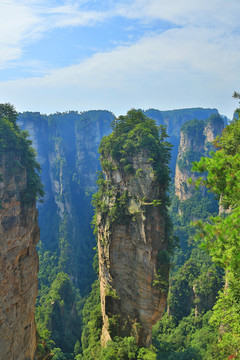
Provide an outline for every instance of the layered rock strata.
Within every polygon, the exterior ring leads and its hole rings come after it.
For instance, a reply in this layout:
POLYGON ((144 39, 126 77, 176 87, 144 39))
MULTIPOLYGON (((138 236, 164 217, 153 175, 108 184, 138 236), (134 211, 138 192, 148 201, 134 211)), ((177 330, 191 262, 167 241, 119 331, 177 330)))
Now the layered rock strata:
POLYGON ((30 205, 23 204, 22 195, 26 190, 27 184, 26 169, 22 167, 17 156, 12 152, 6 152, 0 159, 0 255, 0 296, 1 300, 0 305, 0 360, 33 360, 37 344, 34 314, 37 291, 38 256, 36 249, 36 245, 39 240, 39 229, 37 219, 37 211, 34 204, 30 205))
POLYGON ((167 255, 166 206, 155 199, 161 199, 161 187, 155 178, 154 171, 147 152, 140 152, 131 159, 132 173, 128 174, 121 170, 117 170, 117 165, 112 171, 105 171, 107 190, 104 196, 104 202, 109 209, 107 213, 97 212, 98 234, 98 241, 101 301, 103 318, 102 341, 103 346, 109 340, 117 336, 134 336, 139 346, 148 346, 151 342, 151 328, 161 317, 166 305, 169 266, 167 255))

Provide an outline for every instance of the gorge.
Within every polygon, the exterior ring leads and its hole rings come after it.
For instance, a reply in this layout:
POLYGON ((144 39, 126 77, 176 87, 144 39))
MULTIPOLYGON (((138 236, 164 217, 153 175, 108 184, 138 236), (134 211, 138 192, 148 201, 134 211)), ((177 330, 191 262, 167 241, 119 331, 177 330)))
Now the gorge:
MULTIPOLYGON (((122 358, 143 359, 162 359, 166 352, 159 342, 160 335, 164 338, 161 328, 167 314, 153 329, 153 344, 158 352, 142 348, 151 344, 151 328, 162 316, 167 306, 169 316, 178 320, 171 328, 177 329, 183 318, 190 316, 193 309, 196 318, 201 319, 201 313, 211 310, 223 281, 223 275, 212 263, 209 255, 203 255, 191 241, 194 231, 190 222, 218 212, 218 202, 204 190, 197 192, 187 182, 187 178, 194 177, 191 172, 191 163, 207 155, 213 148, 210 143, 225 127, 225 119, 214 109, 202 109, 198 108, 163 112, 158 110, 136 111, 139 124, 144 125, 145 115, 155 120, 161 131, 152 123, 154 136, 161 136, 159 142, 149 141, 137 143, 141 127, 134 131, 130 124, 134 124, 134 110, 116 121, 113 114, 107 111, 72 112, 47 115, 26 112, 18 115, 18 126, 29 131, 42 171, 41 178, 45 188, 44 202, 38 204, 41 239, 38 249, 40 259, 39 278, 39 294, 36 305, 36 317, 40 342, 38 346, 38 359, 46 358, 46 349, 51 353, 48 357, 67 359, 105 359, 112 350, 112 359, 120 358, 120 349, 131 347, 122 358), (96 244, 91 225, 93 210, 91 203, 92 195, 97 192, 96 173, 102 168, 104 175, 99 174, 99 192, 94 202, 97 209, 95 221, 98 231, 98 245, 100 284, 95 283, 90 294, 91 287, 97 276, 92 267, 96 244), (172 202, 170 210, 175 235, 179 237, 180 247, 172 253, 175 240, 171 234, 169 217, 167 211, 169 194, 172 202), (166 125, 170 141, 173 145, 170 173, 167 168, 169 148, 162 125, 166 125), (166 193, 170 178, 175 180, 175 195, 172 188, 166 193), (169 256, 174 258, 175 268, 170 270, 170 286, 169 281, 169 256), (105 345, 111 337, 113 346, 101 350, 100 342, 105 345), (127 122, 129 116, 129 127, 122 132, 119 124, 127 122), (100 144, 101 166, 98 157, 98 148, 100 144), (114 137, 116 129, 120 132, 114 137), (114 340, 116 336, 121 340, 114 340)), ((28 314, 25 320, 19 319, 14 312, 15 321, 26 329, 20 344, 17 326, 13 323, 12 327, 16 333, 16 343, 8 351, 18 348, 23 359, 33 359, 36 346, 35 324, 33 318, 34 305, 37 293, 37 257, 35 247, 39 237, 35 206, 33 202, 21 204, 22 193, 27 186, 27 172, 18 153, 7 159, 2 148, 1 153, 1 218, 2 259, 7 259, 2 266, 5 281, 11 268, 21 282, 22 288, 9 276, 8 287, 13 282, 21 299, 19 307, 27 303, 28 314)), ((2 288, 7 303, 17 304, 9 288, 2 288)), ((10 319, 5 306, 2 310, 2 324, 10 319)), ((186 360, 190 350, 183 348, 181 357, 186 360)), ((6 339, 15 338, 1 327, 6 339)), ((177 348, 167 352, 180 358, 177 348)), ((98 260, 95 255, 94 265, 97 269, 98 260)), ((40 188, 34 190, 36 194, 41 192, 40 188)), ((168 329, 165 334, 172 332, 168 329)))

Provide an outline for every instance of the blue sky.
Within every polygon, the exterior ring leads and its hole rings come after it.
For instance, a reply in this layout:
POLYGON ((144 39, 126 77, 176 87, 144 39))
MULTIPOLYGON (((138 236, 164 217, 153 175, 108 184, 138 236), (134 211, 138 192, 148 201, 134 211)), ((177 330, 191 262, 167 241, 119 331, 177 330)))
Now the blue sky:
POLYGON ((234 91, 240 91, 240 27, 239 22, 240 0, 148 0, 76 0, 20 0, 0 0, 0 102, 12 102, 18 111, 39 111, 43 113, 72 110, 107 109, 112 111, 117 115, 124 114, 130 108, 156 108, 162 110, 193 107, 215 107, 223 114, 231 118, 237 103, 231 96, 234 91))

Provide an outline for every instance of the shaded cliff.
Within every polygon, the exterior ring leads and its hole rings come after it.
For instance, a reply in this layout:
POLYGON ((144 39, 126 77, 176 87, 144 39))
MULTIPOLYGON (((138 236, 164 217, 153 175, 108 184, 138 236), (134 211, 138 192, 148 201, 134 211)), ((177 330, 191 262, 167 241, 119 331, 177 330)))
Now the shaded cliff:
POLYGON ((97 210, 95 219, 98 233, 99 270, 102 314, 103 318, 102 344, 106 344, 107 340, 119 336, 135 336, 138 345, 149 345, 151 341, 151 328, 161 317, 166 305, 168 283, 170 240, 170 223, 166 208, 167 204, 167 198, 166 194, 169 178, 167 163, 169 159, 169 144, 164 142, 164 129, 159 138, 159 132, 153 120, 146 118, 140 111, 132 110, 125 117, 121 116, 116 120, 113 133, 107 137, 103 138, 100 148, 101 162, 105 177, 99 178, 100 189, 94 200, 97 210))
MULTIPOLYGON (((91 111, 80 113, 72 111, 65 113, 58 113, 47 116, 36 113, 24 113, 19 115, 18 122, 21 127, 28 130, 38 153, 38 159, 42 168, 42 180, 45 186, 45 194, 44 203, 39 205, 39 223, 41 230, 41 238, 40 261, 51 261, 58 271, 64 271, 69 275, 74 285, 80 289, 81 294, 87 294, 95 277, 92 267, 93 249, 95 241, 90 224, 93 212, 91 204, 92 194, 97 190, 96 186, 97 172, 100 168, 98 149, 102 137, 110 133, 110 124, 113 119, 113 114, 107 111, 91 111)), ((40 271, 40 284, 50 285, 54 279, 54 275, 48 271, 45 263, 43 272, 40 271)))
MULTIPOLYGON (((175 193, 181 201, 189 199, 193 195, 194 187, 188 183, 188 180, 191 176, 194 182, 197 178, 197 175, 191 172, 192 164, 195 161, 199 161, 202 156, 207 156, 212 149, 213 151, 213 145, 210 143, 223 131, 225 124, 224 119, 218 115, 212 115, 208 120, 192 120, 183 124, 181 128, 181 135, 175 174, 175 193)), ((206 193, 206 188, 201 190, 206 193)))
POLYGON ((36 245, 39 240, 39 231, 35 201, 36 195, 43 195, 42 188, 39 177, 36 171, 38 167, 34 157, 34 153, 24 132, 20 131, 16 123, 16 113, 10 105, 1 105, 1 110, 5 109, 0 118, 0 243, 0 277, 1 281, 0 292, 1 301, 0 308, 0 360, 8 359, 33 360, 37 344, 34 314, 37 291, 38 256, 36 249, 36 245))
MULTIPOLYGON (((91 198, 96 189, 96 172, 100 170, 100 164, 98 158, 98 147, 103 136, 111 132, 110 124, 115 115, 107 111, 89 111, 81 113, 70 111, 65 113, 58 113, 49 115, 27 112, 19 115, 18 122, 21 127, 28 130, 38 155, 38 160, 42 168, 42 180, 45 186, 45 193, 44 204, 39 207, 39 223, 41 230, 41 239, 40 264, 45 257, 50 262, 49 254, 55 258, 54 262, 58 264, 59 270, 67 271, 76 287, 80 289, 81 294, 85 294, 89 291, 94 275, 91 264, 94 253, 92 249, 95 242, 90 225, 92 214, 91 198)), ((206 119, 211 113, 217 113, 216 109, 203 109, 198 108, 181 110, 163 111, 151 109, 144 112, 149 116, 157 121, 157 125, 166 125, 170 140, 174 145, 172 152, 172 172, 174 172, 176 160, 176 153, 180 139, 180 127, 186 121, 193 118, 206 119)), ((44 266, 44 271, 40 275, 40 283, 49 284, 54 280, 46 270, 47 266, 44 266)))
POLYGON ((205 108, 207 109, 199 108, 190 108, 186 109, 179 109, 166 111, 162 111, 154 109, 149 109, 144 112, 147 116, 155 120, 158 125, 163 125, 167 127, 167 132, 169 136, 169 140, 173 147, 171 154, 172 154, 170 162, 170 168, 173 176, 174 176, 180 141, 180 129, 183 124, 188 121, 195 119, 204 120, 208 119, 212 115, 218 115, 217 109, 213 109, 205 108))
MULTIPOLYGON (((73 327, 68 321, 68 337, 60 322, 55 321, 57 305, 51 306, 51 287, 59 272, 63 272, 69 276, 74 288, 74 295, 77 288, 81 296, 85 296, 89 291, 92 283, 96 276, 92 268, 92 262, 94 254, 95 239, 90 224, 93 213, 91 202, 92 195, 97 189, 95 182, 97 177, 96 172, 100 170, 98 147, 103 136, 111 132, 110 124, 114 118, 113 114, 107 111, 89 111, 81 113, 70 111, 70 112, 47 115, 27 112, 19 115, 18 122, 21 127, 28 130, 38 154, 38 159, 42 168, 41 176, 45 186, 46 193, 43 204, 39 204, 39 222, 41 229, 41 240, 39 248, 40 263, 39 280, 39 295, 37 303, 37 318, 40 335, 44 341, 48 341, 46 334, 50 334, 50 339, 54 339, 56 346, 61 347, 67 352, 71 351, 79 337, 74 328, 82 326, 79 320, 77 326, 78 315, 72 323, 73 327)), ((216 109, 187 109, 165 112, 154 110, 146 110, 157 119, 157 125, 167 124, 170 139, 174 144, 173 153, 172 170, 175 166, 177 145, 180 140, 180 127, 184 121, 194 118, 206 119, 211 113, 217 113, 216 109)), ((61 314, 68 314, 69 310, 64 303, 61 314)), ((131 173, 131 166, 127 168, 131 173)), ((62 324, 66 320, 62 319, 62 324)))
POLYGON ((92 267, 92 261, 95 253, 93 249, 96 243, 91 226, 93 211, 91 203, 92 194, 97 190, 96 182, 97 176, 96 172, 100 169, 98 149, 102 137, 110 132, 110 124, 113 119, 112 113, 105 111, 91 111, 82 113, 74 112, 58 113, 47 116, 36 113, 24 113, 19 115, 18 122, 21 127, 29 131, 38 152, 38 158, 42 168, 42 177, 45 187, 45 194, 44 203, 39 205, 39 223, 41 230, 41 240, 39 248, 40 267, 39 274, 39 296, 37 302, 36 316, 39 334, 43 342, 48 342, 49 338, 55 342, 56 347, 60 347, 66 352, 71 352, 80 336, 81 322, 77 313, 79 294, 83 295, 87 294, 96 276, 92 267), (57 280, 64 289, 65 277, 70 279, 73 286, 71 302, 65 301, 65 295, 63 290, 56 295, 53 287, 57 280), (65 273, 64 277, 58 277, 58 273, 65 273))
POLYGON ((202 156, 208 156, 210 152, 214 150, 212 142, 223 130, 225 123, 224 119, 218 115, 211 115, 209 119, 205 120, 193 120, 185 122, 181 128, 181 137, 175 175, 175 194, 172 198, 172 204, 170 210, 174 226, 175 234, 179 239, 180 248, 176 250, 174 255, 175 269, 172 270, 168 303, 168 313, 174 316, 179 320, 190 314, 193 308, 196 316, 203 311, 211 310, 216 300, 216 297, 222 283, 222 273, 215 267, 207 253, 201 251, 193 239, 197 230, 192 223, 200 219, 208 219, 209 216, 217 214, 219 209, 218 202, 214 196, 208 192, 206 188, 200 187, 198 191, 192 184, 188 183, 188 179, 192 178, 193 182, 199 178, 200 174, 191 171, 193 161, 199 161, 202 156))

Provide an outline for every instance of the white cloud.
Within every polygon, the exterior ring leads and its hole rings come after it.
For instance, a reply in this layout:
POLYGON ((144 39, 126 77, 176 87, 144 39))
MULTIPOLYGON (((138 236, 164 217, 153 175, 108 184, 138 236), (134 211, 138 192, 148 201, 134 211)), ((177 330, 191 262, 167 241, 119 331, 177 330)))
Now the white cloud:
POLYGON ((7 63, 7 61, 15 59, 20 57, 22 53, 22 49, 21 44, 27 37, 28 30, 33 28, 38 22, 37 17, 26 6, 14 3, 11 1, 3 1, 0 5, 0 68, 7 63))
POLYGON ((70 26, 80 26, 93 25, 109 16, 108 13, 93 11, 81 11, 81 1, 80 4, 72 3, 66 1, 64 6, 52 6, 44 0, 22 0, 21 4, 16 0, 1 0, 0 7, 0 70, 7 66, 9 61, 20 59, 23 53, 25 46, 30 42, 34 41, 50 30, 56 28, 70 26))
POLYGON ((83 26, 103 21, 108 17, 118 15, 148 21, 155 19, 164 19, 177 25, 163 33, 141 38, 136 44, 117 47, 110 52, 96 54, 79 64, 55 70, 39 78, 23 79, 0 83, 0 91, 3 96, 1 101, 11 101, 20 110, 39 110, 49 112, 73 109, 83 110, 97 108, 106 108, 118 113, 126 111, 129 107, 156 107, 161 109, 200 106, 216 107, 230 117, 236 105, 230 97, 234 90, 239 90, 240 76, 239 72, 240 56, 240 34, 238 26, 238 15, 240 11, 240 0, 169 0, 153 0, 117 1, 108 11, 87 11, 80 7, 88 2, 77 3, 69 0, 61 6, 54 5, 50 7, 47 3, 38 1, 23 1, 17 8, 15 0, 1 2, 0 11, 4 15, 2 29, 9 41, 4 41, 4 36, 0 35, 1 48, 5 50, 0 53, 0 64, 5 64, 10 60, 20 57, 25 41, 31 41, 51 28, 66 26, 83 26), (5 15, 12 8, 11 24, 6 24, 5 15))
POLYGON ((238 23, 240 4, 238 0, 200 0, 167 0, 169 1, 161 0, 135 0, 131 2, 127 1, 118 4, 118 11, 124 16, 134 18, 151 19, 163 19, 184 26, 190 25, 199 26, 208 24, 215 27, 224 24, 228 24, 228 26, 235 27, 238 23))
POLYGON ((240 36, 234 35, 222 38, 222 33, 219 29, 205 30, 193 27, 188 29, 183 28, 170 30, 150 38, 144 38, 132 46, 123 46, 107 53, 99 53, 80 64, 52 71, 49 75, 39 78, 0 83, 0 92, 8 96, 8 101, 12 101, 17 106, 22 103, 21 108, 28 109, 32 106, 33 110, 44 108, 49 112, 65 110, 70 108, 82 110, 93 108, 106 108, 118 113, 126 110, 131 107, 156 107, 164 109, 169 108, 199 106, 217 107, 229 116, 233 110, 231 99, 231 95, 240 82, 239 68, 240 58, 240 36), (215 38, 223 40, 215 42, 215 38))
POLYGON ((139 19, 142 21, 151 21, 154 19, 160 19, 165 20, 185 28, 223 28, 227 31, 231 31, 237 27, 239 23, 238 15, 240 12, 240 2, 237 0, 171 0, 140 0, 124 1, 120 0, 113 2, 110 1, 108 10, 102 11, 86 10, 86 4, 89 9, 94 8, 94 2, 90 1, 62 1, 62 5, 57 5, 58 1, 51 4, 45 0, 22 0, 20 4, 18 0, 2 0, 0 4, 0 67, 2 68, 7 65, 8 61, 20 58, 26 45, 50 30, 54 28, 72 26, 92 26, 107 19, 118 15, 129 18, 139 19))

